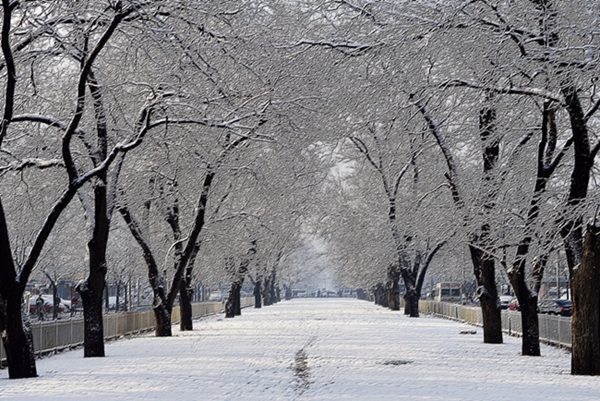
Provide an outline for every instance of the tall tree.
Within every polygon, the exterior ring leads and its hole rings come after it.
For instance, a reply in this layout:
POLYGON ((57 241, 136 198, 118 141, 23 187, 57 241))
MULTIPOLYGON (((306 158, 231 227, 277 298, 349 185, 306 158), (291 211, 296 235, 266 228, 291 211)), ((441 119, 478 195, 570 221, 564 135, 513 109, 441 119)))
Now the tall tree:
MULTIPOLYGON (((1 277, 0 291, 5 303, 5 322, 7 329, 4 333, 4 343, 9 363, 9 377, 14 378, 32 377, 37 375, 34 358, 31 334, 27 326, 22 323, 21 299, 29 277, 58 218, 83 185, 98 176, 102 176, 118 155, 137 146, 145 134, 145 130, 139 131, 133 141, 118 144, 93 168, 82 174, 78 169, 73 156, 72 147, 72 138, 78 134, 78 128, 84 114, 86 82, 94 63, 119 24, 137 8, 133 6, 123 8, 120 3, 106 10, 107 26, 98 37, 95 44, 82 58, 76 84, 76 106, 68 123, 62 124, 59 119, 54 118, 52 126, 63 130, 61 145, 62 161, 50 164, 64 166, 69 181, 64 186, 59 199, 55 201, 40 229, 25 261, 18 273, 14 264, 9 237, 9 229, 4 209, 0 204, 0 271, 1 277)), ((9 70, 1 138, 8 138, 10 124, 18 121, 43 122, 36 118, 16 118, 14 111, 16 90, 16 66, 11 47, 11 24, 15 16, 27 17, 26 9, 20 9, 18 4, 5 1, 3 7, 2 47, 7 71, 9 70)))

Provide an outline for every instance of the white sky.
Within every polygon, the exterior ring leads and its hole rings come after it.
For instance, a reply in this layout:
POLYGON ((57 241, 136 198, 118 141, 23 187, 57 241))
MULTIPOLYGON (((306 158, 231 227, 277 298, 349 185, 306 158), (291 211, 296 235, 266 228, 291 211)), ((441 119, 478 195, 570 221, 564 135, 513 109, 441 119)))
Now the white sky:
POLYGON ((38 379, 8 380, 6 369, 0 373, 0 400, 312 400, 512 400, 598 400, 600 396, 600 377, 578 377, 569 375, 570 353, 543 345, 541 357, 520 357, 520 339, 506 336, 503 345, 482 344, 482 330, 447 320, 427 317, 411 319, 398 312, 391 312, 363 300, 333 299, 296 299, 258 310, 246 308, 241 317, 225 320, 221 314, 197 321, 193 332, 180 333, 176 329, 172 338, 157 338, 150 335, 107 343, 107 358, 84 359, 81 349, 38 360, 38 379), (465 328, 477 330, 475 335, 458 334, 465 328), (303 365, 307 376, 299 377, 296 373, 303 365))

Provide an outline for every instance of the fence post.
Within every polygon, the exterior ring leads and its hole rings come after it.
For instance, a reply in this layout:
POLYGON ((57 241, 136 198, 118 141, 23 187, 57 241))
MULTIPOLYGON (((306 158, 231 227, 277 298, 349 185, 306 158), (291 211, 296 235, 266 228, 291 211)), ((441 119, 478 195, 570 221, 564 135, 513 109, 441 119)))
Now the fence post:
MULTIPOLYGON (((62 348, 71 348, 82 343, 82 333, 84 324, 83 319, 75 319, 71 315, 69 323, 69 331, 66 330, 66 322, 59 327, 59 320, 45 322, 41 321, 31 323, 32 335, 34 339, 34 351, 37 356, 46 351, 55 350, 62 348), (45 343, 45 329, 48 329, 48 334, 53 330, 55 338, 47 343, 45 343), (35 334, 35 330, 39 330, 39 334, 35 334), (35 337, 39 340, 36 345, 35 337), (54 330, 50 325, 54 324, 54 330), (58 338, 60 336, 69 338, 58 338)), ((141 312, 130 312, 119 317, 119 314, 103 315, 104 338, 109 339, 153 329, 154 327, 154 315, 152 311, 143 311, 141 312), (133 323, 133 327, 129 326, 133 323)), ((222 312, 223 304, 219 302, 210 303, 210 302, 195 304, 195 318, 199 318, 212 314, 222 312)), ((6 355, 2 341, 0 340, 0 364, 6 359, 6 355)), ((251 300, 245 299, 245 302, 252 306, 251 300)))
POLYGON ((40 319, 39 324, 39 333, 40 331, 39 338, 39 345, 40 349, 36 351, 41 351, 43 348, 43 335, 42 322, 40 319))

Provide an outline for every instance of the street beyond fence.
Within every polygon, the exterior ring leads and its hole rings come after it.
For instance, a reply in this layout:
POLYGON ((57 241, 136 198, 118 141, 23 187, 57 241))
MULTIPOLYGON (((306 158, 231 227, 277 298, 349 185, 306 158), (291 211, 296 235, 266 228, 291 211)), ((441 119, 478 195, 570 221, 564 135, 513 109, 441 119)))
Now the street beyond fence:
POLYGON ((396 399, 407 400, 566 400, 597 400, 600 393, 600 378, 570 376, 570 354, 565 349, 542 346, 542 357, 521 357, 519 338, 505 336, 505 343, 500 345, 483 344, 481 329, 461 323, 427 316, 416 319, 378 307, 366 301, 333 298, 329 299, 296 299, 260 309, 244 309, 242 316, 226 320, 221 313, 196 322, 194 332, 175 332, 172 338, 158 338, 148 335, 112 342, 107 345, 107 358, 84 359, 82 350, 70 351, 37 361, 40 378, 8 381, 5 370, 0 381, 0 398, 14 400, 162 400, 166 399, 189 400, 207 399, 216 400, 328 400, 337 399, 360 400, 396 399), (460 334, 465 331, 477 334, 460 334))

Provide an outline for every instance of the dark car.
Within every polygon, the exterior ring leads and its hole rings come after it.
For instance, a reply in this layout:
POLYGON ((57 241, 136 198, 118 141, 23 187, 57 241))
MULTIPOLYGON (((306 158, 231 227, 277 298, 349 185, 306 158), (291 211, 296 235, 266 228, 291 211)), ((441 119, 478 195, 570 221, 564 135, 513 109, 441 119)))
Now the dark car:
POLYGON ((551 299, 547 299, 538 302, 538 312, 553 315, 572 316, 572 302, 568 300, 551 299))

